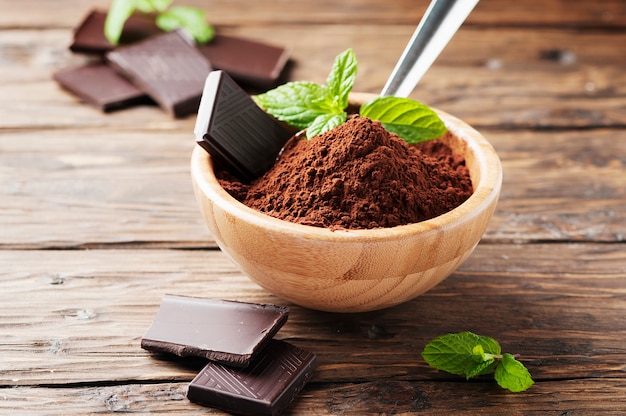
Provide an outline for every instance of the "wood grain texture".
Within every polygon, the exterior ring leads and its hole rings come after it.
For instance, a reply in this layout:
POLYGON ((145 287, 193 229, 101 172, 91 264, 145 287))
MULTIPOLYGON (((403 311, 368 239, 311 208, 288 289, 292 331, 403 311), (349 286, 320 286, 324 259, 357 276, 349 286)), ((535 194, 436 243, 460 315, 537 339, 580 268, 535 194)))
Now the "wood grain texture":
POLYGON ((378 312, 339 315, 300 308, 266 292, 244 276, 226 256, 218 250, 16 250, 0 251, 0 312, 3 328, 0 354, 3 358, 0 385, 57 385, 95 383, 123 383, 127 380, 142 381, 191 380, 197 370, 197 363, 156 358, 141 349, 138 343, 154 318, 164 293, 287 305, 291 308, 289 320, 276 336, 317 353, 320 365, 313 379, 319 382, 341 382, 375 380, 451 380, 451 376, 429 369, 418 355, 427 341, 444 333, 468 330, 500 338, 503 349, 520 354, 537 380, 607 377, 620 377, 626 357, 622 342, 626 334, 626 288, 625 255, 619 244, 541 244, 504 245, 480 244, 472 255, 453 275, 426 294, 405 304, 378 312))
MULTIPOLYGON (((272 2, 262 5, 248 5, 243 14, 240 3, 227 0, 212 0, 208 3, 203 0, 175 0, 175 4, 193 5, 207 10, 210 21, 215 24, 236 25, 282 24, 296 21, 300 23, 358 24, 364 22, 375 22, 379 24, 407 24, 415 26, 428 5, 428 0, 391 0, 384 3, 374 0, 345 0, 339 3, 331 0, 324 0, 313 3, 306 0, 272 2)), ((504 2, 497 0, 482 0, 468 20, 469 25, 502 26, 549 26, 595 28, 619 28, 626 24, 626 8, 621 0, 608 0, 600 2, 558 0, 547 2, 539 0, 527 0, 523 2, 504 2)), ((106 9, 111 2, 107 0, 57 0, 53 4, 45 0, 25 0, 17 4, 9 0, 0 0, 0 7, 4 12, 0 17, 0 28, 51 27, 73 28, 90 8, 106 9)))
MULTIPOLYGON (((309 383, 285 412, 284 416, 305 414, 326 415, 361 415, 406 414, 450 415, 450 402, 462 401, 462 407, 453 411, 455 415, 483 415, 542 416, 547 414, 568 415, 599 414, 613 416, 622 416, 621 406, 623 398, 626 394, 626 383, 620 379, 595 379, 590 381, 573 380, 539 382, 534 385, 532 393, 512 395, 497 389, 493 384, 479 381, 443 383, 437 382, 380 381, 335 385, 331 384, 309 383)), ((132 384, 117 386, 62 388, 40 388, 20 387, 3 392, 0 411, 16 414, 59 416, 70 414, 92 415, 107 413, 213 415, 227 415, 217 410, 204 408, 186 400, 187 383, 160 383, 156 384, 132 384)))

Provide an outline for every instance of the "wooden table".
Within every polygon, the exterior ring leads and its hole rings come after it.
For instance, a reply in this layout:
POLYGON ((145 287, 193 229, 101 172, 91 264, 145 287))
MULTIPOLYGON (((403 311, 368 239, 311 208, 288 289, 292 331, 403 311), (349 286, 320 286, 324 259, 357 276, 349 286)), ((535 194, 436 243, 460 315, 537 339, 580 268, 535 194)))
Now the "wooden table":
MULTIPOLYGON (((168 293, 290 305, 290 319, 277 336, 317 354, 320 364, 313 378, 287 413, 296 415, 421 413, 427 414, 562 415, 626 414, 626 19, 624 1, 483 0, 417 88, 412 96, 464 119, 484 133, 498 151, 504 167, 503 190, 497 212, 474 254, 456 273, 422 297, 388 310, 354 315, 321 313, 291 305, 253 284, 220 252, 202 221, 191 188, 189 169, 195 116, 176 121, 155 107, 139 107, 106 115, 82 103, 59 88, 50 76, 54 71, 82 60, 67 50, 73 28, 92 7, 107 8, 107 0, 0 0, 0 401, 0 414, 67 415, 131 412, 142 414, 220 414, 188 402, 185 389, 199 368, 184 361, 157 359, 139 347, 140 339, 150 325, 163 295, 168 293), (489 377, 469 381, 430 369, 419 356, 424 345, 437 335, 467 330, 497 338, 506 352, 519 353, 537 382, 526 393, 512 394, 500 389, 489 377)), ((355 91, 379 92, 427 5, 425 0, 266 1, 194 0, 186 3, 204 7, 219 31, 289 46, 293 52, 289 79, 323 82, 335 55, 352 46, 360 62, 355 91)))

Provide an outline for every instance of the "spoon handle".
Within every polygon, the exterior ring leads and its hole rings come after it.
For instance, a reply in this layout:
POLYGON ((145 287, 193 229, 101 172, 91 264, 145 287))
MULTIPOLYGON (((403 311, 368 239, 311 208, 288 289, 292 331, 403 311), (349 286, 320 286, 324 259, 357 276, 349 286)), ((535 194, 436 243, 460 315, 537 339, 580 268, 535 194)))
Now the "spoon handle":
POLYGON ((412 36, 381 93, 381 96, 388 96, 407 97, 411 94, 418 82, 429 68, 470 13, 479 0, 432 0, 426 12, 412 36))

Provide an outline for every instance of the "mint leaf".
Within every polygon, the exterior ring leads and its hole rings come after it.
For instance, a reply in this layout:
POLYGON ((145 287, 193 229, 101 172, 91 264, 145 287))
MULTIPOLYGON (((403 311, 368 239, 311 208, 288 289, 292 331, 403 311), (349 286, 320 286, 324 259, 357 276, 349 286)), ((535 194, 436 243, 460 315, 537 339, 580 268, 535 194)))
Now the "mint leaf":
POLYGON ((201 44, 210 41, 214 35, 214 28, 207 23, 205 12, 198 8, 186 6, 174 6, 169 9, 159 14, 156 19, 156 23, 159 28, 165 31, 171 31, 179 28, 183 28, 189 32, 196 42, 201 44))
POLYGON ((437 114, 427 106, 411 99, 389 96, 376 98, 364 104, 360 110, 360 115, 375 120, 379 120, 387 130, 395 133, 409 143, 412 144, 439 138, 448 130, 437 114))
POLYGON ((261 94, 252 97, 257 103, 262 108, 268 113, 276 118, 289 124, 298 129, 306 129, 314 122, 317 117, 328 113, 328 106, 326 102, 326 87, 315 83, 299 81, 297 82, 290 82, 261 94))
POLYGON ((104 32, 105 36, 110 43, 114 45, 118 44, 122 34, 124 25, 127 19, 137 10, 144 13, 161 12, 168 8, 173 0, 113 0, 105 20, 104 32))
POLYGON ((328 97, 328 101, 336 112, 342 112, 348 105, 348 97, 356 79, 357 71, 357 62, 356 57, 352 49, 348 49, 337 56, 327 78, 328 97))
MULTIPOLYGON (((357 59, 352 49, 348 49, 336 56, 325 85, 308 82, 297 82, 287 83, 265 93, 253 96, 258 105, 271 115, 299 129, 307 129, 307 139, 322 133, 343 123, 347 118, 348 99, 357 75, 357 59)), ((395 133, 409 143, 412 144, 441 137, 448 130, 437 114, 425 105, 407 98, 391 97, 379 97, 363 105, 360 110, 360 115, 375 120, 379 120, 388 131, 395 133)))
POLYGON ((353 86, 357 70, 357 62, 353 51, 348 49, 336 57, 332 68, 327 78, 327 86, 311 82, 301 81, 287 83, 266 92, 252 97, 262 109, 279 120, 283 121, 298 129, 307 129, 307 138, 323 133, 344 123, 347 117, 348 96, 353 86))
POLYGON ((520 392, 526 390, 534 384, 530 374, 526 368, 522 363, 515 359, 513 355, 507 353, 503 354, 502 361, 495 370, 495 379, 500 386, 513 392, 520 392))
POLYGON ((468 380, 473 377, 485 374, 491 373, 497 364, 495 358, 495 354, 489 354, 484 352, 483 346, 479 344, 475 346, 472 350, 473 359, 476 363, 475 367, 465 374, 468 380))
POLYGON ((118 44, 126 21, 133 13, 136 7, 135 1, 131 0, 113 0, 105 20, 104 31, 105 36, 110 43, 114 45, 118 44))
POLYGON ((499 343, 493 338, 482 336, 469 332, 463 332, 455 334, 449 334, 436 338, 425 346, 422 356, 428 364, 440 370, 457 375, 465 375, 467 379, 477 376, 495 372, 495 379, 500 386, 514 392, 519 392, 527 389, 534 383, 528 371, 521 362, 517 361, 513 355, 506 353, 502 355, 499 343))
POLYGON ((110 43, 114 45, 118 44, 123 30, 124 25, 127 19, 137 10, 143 13, 156 13, 155 23, 161 29, 165 31, 171 31, 180 28, 187 30, 197 43, 205 43, 211 40, 214 35, 214 30, 212 26, 207 23, 205 13, 201 9, 185 6, 176 6, 170 7, 172 0, 113 0, 112 4, 107 15, 104 28, 105 36, 110 43))
POLYGON ((173 0, 126 0, 130 3, 134 3, 136 8, 142 12, 145 13, 157 12, 161 12, 165 10, 169 7, 173 0))
POLYGON ((474 349, 477 345, 481 346, 483 353, 486 352, 496 355, 500 355, 500 346, 494 339, 487 337, 479 336, 470 332, 464 332, 456 334, 449 334, 439 337, 427 344, 421 355, 428 364, 440 370, 453 374, 460 375, 464 375, 468 378, 479 373, 484 370, 483 361, 479 354, 475 353, 474 349))
POLYGON ((346 121, 347 117, 347 113, 344 112, 340 114, 323 114, 318 116, 308 127, 306 131, 307 137, 309 139, 319 134, 321 134, 334 128, 342 124, 346 121))

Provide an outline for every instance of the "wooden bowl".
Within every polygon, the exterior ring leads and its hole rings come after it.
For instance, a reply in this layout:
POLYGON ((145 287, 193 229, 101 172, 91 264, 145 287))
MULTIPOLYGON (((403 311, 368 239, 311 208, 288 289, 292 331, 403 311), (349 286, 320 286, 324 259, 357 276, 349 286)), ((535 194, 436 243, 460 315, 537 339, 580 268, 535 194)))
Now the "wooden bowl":
MULTIPOLYGON (((445 140, 456 152, 464 154, 475 192, 462 204, 450 212, 420 223, 380 229, 332 231, 328 229, 297 224, 277 219, 245 206, 227 193, 219 184, 214 175, 211 158, 199 145, 195 147, 191 160, 191 173, 195 194, 205 221, 219 246, 253 281, 278 296, 299 305, 312 309, 334 312, 364 312, 390 307, 412 299, 428 290, 446 278, 470 255, 482 236, 495 209, 501 188, 502 174, 500 161, 494 149, 481 134, 462 121, 443 112, 437 111, 451 133, 445 140)), ((373 96, 359 93, 351 95, 352 104, 357 106, 373 96)))

